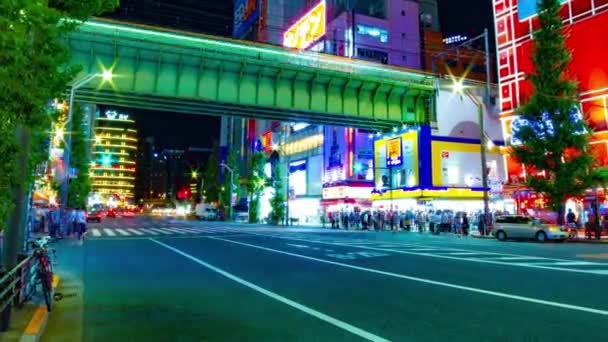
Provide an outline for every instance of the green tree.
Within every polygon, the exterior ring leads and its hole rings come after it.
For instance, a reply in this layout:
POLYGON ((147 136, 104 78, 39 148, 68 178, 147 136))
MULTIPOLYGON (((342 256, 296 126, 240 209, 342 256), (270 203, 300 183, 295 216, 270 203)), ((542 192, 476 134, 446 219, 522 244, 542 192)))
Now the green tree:
POLYGON ((89 175, 89 171, 90 161, 88 157, 88 145, 83 123, 84 118, 84 114, 80 106, 75 106, 73 113, 71 152, 71 167, 77 171, 76 177, 70 181, 69 185, 68 202, 68 206, 74 208, 82 208, 86 206, 88 196, 91 190, 91 185, 89 175))
POLYGON ((539 0, 539 30, 534 33, 534 51, 531 58, 535 69, 533 73, 527 76, 533 88, 532 95, 524 106, 518 110, 520 116, 527 121, 526 125, 515 131, 513 136, 522 143, 512 147, 513 156, 527 168, 530 175, 526 181, 528 186, 538 193, 545 195, 552 210, 558 213, 558 222, 563 223, 565 201, 571 196, 581 196, 586 190, 601 180, 593 156, 588 153, 590 132, 584 120, 579 120, 571 113, 579 107, 578 83, 568 74, 568 66, 571 59, 571 54, 566 45, 566 38, 559 13, 561 5, 559 0, 539 0))
POLYGON ((279 163, 274 165, 273 178, 272 182, 274 191, 273 197, 271 198, 270 202, 272 209, 270 220, 272 224, 277 224, 285 219, 286 209, 286 198, 281 167, 279 163))
MULTIPOLYGON (((30 150, 21 152, 29 154, 37 145, 36 139, 40 130, 48 131, 49 127, 40 128, 41 123, 48 123, 48 100, 61 97, 70 81, 74 78, 79 68, 69 65, 69 50, 65 43, 64 38, 66 34, 77 29, 79 23, 70 19, 85 20, 92 16, 112 9, 118 4, 117 0, 14 0, 0 2, 0 88, 0 133, 2 137, 0 144, 0 224, 3 227, 15 197, 20 195, 12 192, 18 184, 23 186, 29 180, 16 176, 14 169, 21 146, 32 146, 30 150), (27 132, 24 139, 31 139, 28 144, 16 141, 15 134, 18 129, 27 132)), ((30 158, 29 168, 36 163, 36 158, 30 158)), ((26 174, 32 174, 30 168, 26 174)))
POLYGON ((267 158, 263 152, 256 151, 253 155, 251 160, 250 173, 248 180, 248 190, 250 198, 249 209, 249 223, 258 223, 260 219, 260 197, 262 192, 266 186, 266 177, 264 173, 264 166, 267 158))
POLYGON ((219 177, 220 151, 219 145, 217 141, 214 141, 212 148, 212 152, 207 161, 204 173, 203 183, 203 187, 205 199, 205 203, 217 202, 219 201, 220 179, 219 177))

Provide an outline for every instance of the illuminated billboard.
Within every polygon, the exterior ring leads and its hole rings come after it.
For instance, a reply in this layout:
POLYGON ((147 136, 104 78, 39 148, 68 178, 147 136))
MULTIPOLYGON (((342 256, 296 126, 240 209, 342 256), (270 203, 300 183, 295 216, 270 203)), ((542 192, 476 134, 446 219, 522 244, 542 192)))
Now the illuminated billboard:
POLYGON ((402 141, 401 136, 387 141, 386 146, 387 153, 386 164, 389 167, 395 166, 399 166, 403 164, 402 153, 402 141))
POLYGON ((301 49, 305 49, 324 35, 326 28, 326 8, 325 1, 321 1, 321 2, 304 15, 283 34, 283 45, 286 47, 301 49))
POLYGON ((233 33, 233 37, 239 39, 243 37, 252 26, 259 17, 259 6, 257 0, 234 0, 234 14, 233 33))
MULTIPOLYGON (((524 20, 529 18, 537 14, 538 12, 537 5, 537 1, 539 0, 519 0, 518 3, 517 7, 519 18, 520 20, 524 20)), ((565 3, 569 0, 561 0, 561 3, 565 3)))

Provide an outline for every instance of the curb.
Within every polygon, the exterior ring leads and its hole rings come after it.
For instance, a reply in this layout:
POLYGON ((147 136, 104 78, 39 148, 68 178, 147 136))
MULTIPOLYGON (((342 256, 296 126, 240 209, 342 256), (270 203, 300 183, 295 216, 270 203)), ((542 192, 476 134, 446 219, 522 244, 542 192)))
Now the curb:
MULTIPOLYGON (((39 305, 36 309, 33 316, 30 320, 25 329, 19 341, 22 342, 38 342, 41 336, 45 329, 49 314, 47 310, 46 305, 39 305)), ((54 274, 53 276, 52 287, 54 291, 58 286, 60 279, 58 275, 54 274)))

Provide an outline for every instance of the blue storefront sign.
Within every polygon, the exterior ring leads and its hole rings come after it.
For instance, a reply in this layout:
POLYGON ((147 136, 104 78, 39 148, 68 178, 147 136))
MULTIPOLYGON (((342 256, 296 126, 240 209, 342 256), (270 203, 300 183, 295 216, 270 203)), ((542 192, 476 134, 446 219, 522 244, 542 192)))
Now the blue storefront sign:
POLYGON ((234 0, 234 14, 233 37, 239 39, 243 37, 252 26, 259 17, 259 0, 234 0))

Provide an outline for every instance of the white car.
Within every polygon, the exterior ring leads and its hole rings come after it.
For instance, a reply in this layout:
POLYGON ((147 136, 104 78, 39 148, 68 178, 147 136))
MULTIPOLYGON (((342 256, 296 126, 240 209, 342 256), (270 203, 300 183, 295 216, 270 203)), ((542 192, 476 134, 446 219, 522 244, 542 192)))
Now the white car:
POLYGON ((519 215, 497 216, 492 233, 497 239, 503 241, 509 239, 534 239, 540 242, 543 242, 547 240, 566 240, 569 236, 567 230, 561 228, 542 219, 519 215))

